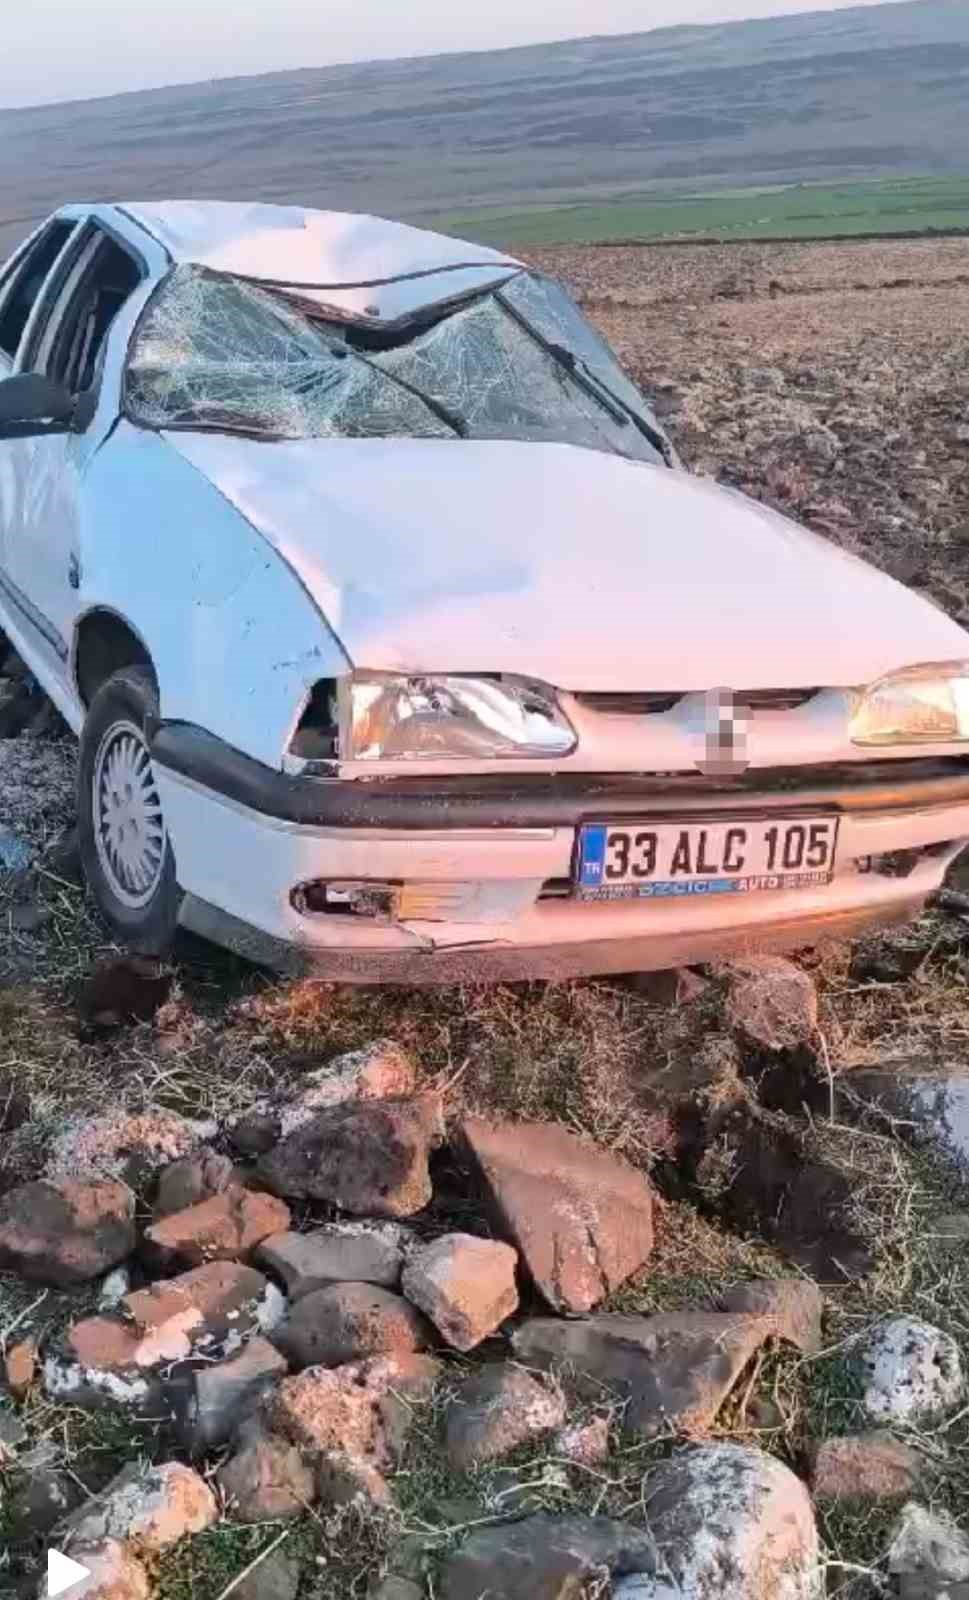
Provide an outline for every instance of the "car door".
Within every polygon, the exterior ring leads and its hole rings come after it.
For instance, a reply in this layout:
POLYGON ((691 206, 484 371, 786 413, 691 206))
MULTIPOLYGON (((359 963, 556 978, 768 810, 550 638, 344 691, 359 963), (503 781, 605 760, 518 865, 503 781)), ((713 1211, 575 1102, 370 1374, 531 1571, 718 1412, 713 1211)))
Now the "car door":
MULTIPOLYGON (((12 257, 0 273, 0 381, 13 374, 17 355, 26 327, 47 280, 66 251, 79 225, 74 219, 54 218, 29 239, 12 257)), ((26 625, 29 611, 24 603, 26 598, 14 590, 7 566, 7 554, 11 532, 19 521, 23 494, 22 473, 25 457, 19 441, 0 440, 0 601, 15 612, 17 624, 26 625)))
POLYGON ((130 295, 139 287, 145 269, 130 246, 91 218, 78 229, 42 288, 23 331, 14 371, 43 373, 78 398, 76 429, 10 441, 3 447, 15 451, 18 496, 5 530, 4 563, 9 582, 23 599, 34 647, 55 683, 69 688, 70 643, 78 610, 81 571, 82 485, 87 468, 116 421, 121 397, 102 393, 103 362, 112 323, 130 295))

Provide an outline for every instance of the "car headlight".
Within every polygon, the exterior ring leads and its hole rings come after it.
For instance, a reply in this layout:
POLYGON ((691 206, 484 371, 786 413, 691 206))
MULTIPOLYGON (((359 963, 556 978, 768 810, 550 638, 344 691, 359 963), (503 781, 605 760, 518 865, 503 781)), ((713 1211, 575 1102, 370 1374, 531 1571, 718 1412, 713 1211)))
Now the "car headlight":
POLYGON ((452 675, 354 673, 341 683, 341 755, 348 760, 553 758, 569 754, 577 744, 576 733, 560 708, 555 692, 547 686, 518 678, 489 678, 452 675))
POLYGON ((881 746, 955 742, 969 739, 969 660, 913 667, 884 677, 861 692, 851 721, 850 738, 859 745, 881 746))

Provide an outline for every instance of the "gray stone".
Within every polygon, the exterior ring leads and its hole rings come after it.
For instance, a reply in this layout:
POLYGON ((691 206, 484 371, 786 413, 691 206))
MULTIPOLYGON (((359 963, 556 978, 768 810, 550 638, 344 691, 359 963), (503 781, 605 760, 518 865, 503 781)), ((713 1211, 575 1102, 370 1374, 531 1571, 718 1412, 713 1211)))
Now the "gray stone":
POLYGON ((336 1223, 304 1234, 289 1232, 279 1233, 259 1246, 255 1258, 265 1269, 276 1273, 283 1279, 289 1298, 294 1303, 312 1292, 339 1282, 361 1282, 392 1289, 399 1285, 404 1257, 403 1245, 407 1235, 396 1224, 373 1225, 336 1223))
POLYGON ((284 1520, 300 1517, 316 1498, 316 1482, 313 1468, 298 1447, 268 1430, 261 1418, 253 1418, 242 1424, 234 1453, 217 1471, 217 1480, 231 1518, 244 1523, 284 1520))
POLYGON ((196 1471, 181 1463, 172 1461, 158 1465, 128 1463, 103 1491, 71 1513, 62 1526, 66 1550, 110 1539, 126 1540, 143 1553, 161 1551, 188 1535, 205 1530, 218 1520, 218 1507, 212 1491, 196 1471))
POLYGON ((153 1210, 155 1220, 186 1210, 223 1191, 234 1181, 234 1166, 231 1159, 212 1150, 202 1150, 197 1155, 184 1157, 166 1166, 160 1174, 153 1210))
POLYGON ((749 1314, 769 1319, 773 1336, 794 1345, 806 1354, 816 1355, 822 1348, 822 1322, 823 1298, 818 1285, 807 1279, 790 1278, 773 1280, 757 1280, 737 1285, 723 1295, 720 1302, 724 1311, 749 1314))
POLYGON ((524 1323, 511 1338, 515 1354, 524 1365, 548 1371, 562 1368, 566 1384, 585 1399, 600 1400, 605 1389, 626 1400, 622 1426, 628 1438, 646 1439, 671 1429, 688 1433, 709 1426, 746 1364, 771 1333, 770 1319, 751 1315, 697 1312, 664 1314, 648 1318, 604 1313, 584 1320, 533 1319, 524 1323))
POLYGON ((341 1283, 308 1295, 298 1302, 285 1326, 278 1333, 277 1340, 297 1369, 315 1365, 336 1366, 375 1354, 401 1354, 425 1348, 430 1329, 418 1312, 402 1297, 369 1284, 341 1283))
POLYGON ((905 1060, 876 1069, 857 1069, 845 1075, 842 1081, 843 1091, 851 1098, 861 1101, 893 1123, 902 1123, 902 1131, 917 1144, 933 1146, 963 1174, 969 1174, 969 1074, 961 1063, 929 1060, 905 1060))
POLYGON ((874 1421, 910 1424, 942 1415, 963 1399, 965 1384, 959 1350, 953 1337, 917 1318, 902 1315, 883 1319, 855 1348, 853 1360, 864 1386, 862 1401, 865 1411, 874 1421))
POLYGON ((271 1552, 236 1585, 232 1592, 233 1600, 294 1600, 298 1592, 301 1578, 301 1564, 296 1557, 280 1548, 271 1552))
POLYGON ((0 825, 0 868, 6 871, 16 871, 26 869, 30 864, 33 852, 26 842, 9 827, 0 825))
POLYGON ((82 1489, 69 1473, 51 1466, 43 1466, 32 1470, 23 1485, 11 1494, 8 1504, 13 1526, 42 1539, 73 1510, 84 1497, 82 1489))
POLYGON ((237 1120, 229 1130, 229 1137, 235 1147, 243 1156, 256 1157, 267 1153, 280 1138, 282 1130, 279 1118, 271 1112, 255 1111, 237 1120))
POLYGON ((0 1268, 36 1282, 64 1289, 91 1281, 125 1259, 133 1251, 136 1241, 133 1194, 123 1185, 112 1181, 82 1182, 66 1179, 54 1182, 38 1181, 12 1189, 0 1201, 0 1268))
POLYGON ((288 1371, 288 1363, 280 1352, 264 1338, 254 1337, 236 1354, 226 1361, 173 1372, 165 1383, 164 1400, 172 1413, 179 1443, 194 1457, 216 1448, 229 1440, 241 1421, 253 1412, 261 1399, 288 1371))
MULTIPOLYGON (((685 1600, 819 1600, 822 1593, 819 1542, 810 1496, 804 1484, 778 1459, 758 1450, 731 1444, 713 1444, 686 1451, 659 1466, 646 1480, 643 1493, 659 1558, 655 1570, 685 1600)), ((645 1589, 648 1600, 656 1600, 663 1588, 645 1589)))
POLYGON ((578 1600, 584 1584, 655 1569, 653 1541, 647 1531, 602 1517, 536 1515, 513 1523, 474 1531, 462 1547, 445 1562, 440 1600, 520 1600, 578 1600))
POLYGON ((901 1600, 964 1600, 969 1593, 969 1536, 949 1518, 932 1512, 914 1501, 904 1506, 891 1536, 886 1559, 889 1572, 894 1576, 901 1600))
POLYGON ((356 1215, 397 1218, 410 1216, 423 1209, 433 1196, 428 1166, 430 1152, 444 1137, 440 1097, 432 1095, 411 1099, 361 1099, 319 1111, 300 1124, 259 1161, 256 1175, 275 1193, 287 1197, 320 1199, 356 1215))
POLYGON ((406 1578, 394 1575, 390 1575, 379 1582, 376 1588, 371 1591, 369 1600, 424 1600, 424 1590, 422 1586, 406 1578))
POLYGON ((28 1436, 26 1427, 16 1415, 4 1408, 0 1408, 0 1461, 6 1453, 12 1455, 20 1445, 24 1443, 28 1436))
POLYGON ((565 1402, 560 1392, 547 1386, 520 1367, 510 1364, 484 1366, 466 1380, 448 1409, 445 1426, 445 1449, 449 1463, 455 1470, 464 1472, 475 1466, 501 1459, 523 1445, 536 1440, 562 1426, 565 1420, 565 1402))

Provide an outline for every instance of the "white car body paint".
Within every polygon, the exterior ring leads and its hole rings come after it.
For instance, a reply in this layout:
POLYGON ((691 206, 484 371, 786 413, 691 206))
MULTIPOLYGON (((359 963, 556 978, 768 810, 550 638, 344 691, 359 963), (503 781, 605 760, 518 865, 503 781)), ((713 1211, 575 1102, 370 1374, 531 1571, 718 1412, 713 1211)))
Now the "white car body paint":
MULTIPOLYGON (((387 322, 505 278, 518 264, 498 253, 379 220, 274 207, 185 203, 64 208, 61 219, 99 221, 137 248, 146 276, 111 325, 96 413, 84 434, 0 442, 0 623, 76 731, 85 717, 74 674, 77 627, 99 610, 124 619, 149 653, 159 682, 162 723, 202 729, 280 779, 288 743, 313 684, 355 667, 412 672, 501 672, 541 679, 557 687, 580 742, 568 759, 482 762, 479 775, 633 776, 693 772, 704 751, 706 691, 820 688, 803 706, 753 713, 747 750, 762 810, 780 804, 770 778, 774 767, 898 771, 877 807, 844 792, 837 872, 828 885, 714 899, 585 904, 541 890, 572 875, 577 823, 452 825, 441 801, 434 826, 318 825, 286 820, 157 760, 156 776, 185 899, 183 921, 262 959, 295 953, 348 980, 552 976, 666 966, 748 948, 780 948, 912 913, 969 835, 969 789, 921 791, 907 783, 906 756, 963 756, 958 745, 867 752, 849 743, 848 721, 855 688, 905 664, 969 657, 969 636, 941 612, 876 571, 760 505, 684 473, 562 444, 401 438, 258 441, 214 433, 145 431, 120 415, 127 347, 151 294, 176 261, 297 285, 345 317, 387 322), (374 918, 306 913, 292 891, 310 879, 400 883, 400 914, 374 918), (680 692, 671 710, 647 716, 590 708, 589 693, 680 692), (928 847, 906 877, 862 870, 867 858, 928 847)), ((477 778, 473 762, 343 763, 321 786, 375 795, 396 774, 477 778)), ((742 804, 712 782, 711 808, 742 804)))
POLYGON ((958 658, 969 645, 966 633, 939 610, 878 571, 758 503, 687 474, 565 445, 493 440, 295 440, 265 445, 240 438, 184 432, 167 437, 273 542, 317 599, 357 666, 408 672, 502 672, 534 677, 571 691, 692 691, 710 689, 712 672, 733 689, 862 684, 898 667, 899 660, 958 658))

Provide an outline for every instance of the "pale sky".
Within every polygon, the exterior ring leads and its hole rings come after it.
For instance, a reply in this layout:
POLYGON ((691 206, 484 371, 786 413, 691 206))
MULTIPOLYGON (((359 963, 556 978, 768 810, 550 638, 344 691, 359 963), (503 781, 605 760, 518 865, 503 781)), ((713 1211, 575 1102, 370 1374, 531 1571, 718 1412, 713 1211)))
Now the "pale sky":
POLYGON ((703 23, 843 8, 851 4, 877 4, 879 0, 629 0, 462 0, 291 0, 3 0, 3 49, 0 61, 0 107, 88 97, 180 82, 342 62, 463 50, 488 49, 596 34, 643 31, 672 24, 703 23))

